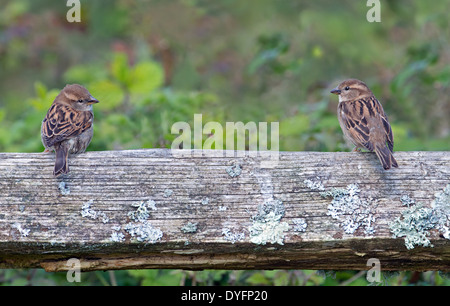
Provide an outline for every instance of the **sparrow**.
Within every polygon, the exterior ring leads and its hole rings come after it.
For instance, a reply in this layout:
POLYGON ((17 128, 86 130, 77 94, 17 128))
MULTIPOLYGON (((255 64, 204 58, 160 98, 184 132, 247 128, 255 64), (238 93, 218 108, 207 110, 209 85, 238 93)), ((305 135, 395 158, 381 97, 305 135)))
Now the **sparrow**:
POLYGON ((352 151, 360 151, 360 149, 366 149, 371 152, 375 152, 385 170, 399 166, 392 153, 394 144, 392 130, 387 117, 380 103, 365 83, 356 79, 349 79, 344 81, 330 92, 339 96, 339 102, 337 112, 340 125, 344 135, 348 139, 356 146, 352 151))
POLYGON ((42 122, 41 129, 41 139, 46 152, 56 151, 56 157, 53 175, 57 176, 69 173, 68 155, 82 153, 86 150, 93 136, 93 104, 100 102, 92 96, 87 89, 80 85, 75 84, 65 86, 61 92, 56 97, 42 122))

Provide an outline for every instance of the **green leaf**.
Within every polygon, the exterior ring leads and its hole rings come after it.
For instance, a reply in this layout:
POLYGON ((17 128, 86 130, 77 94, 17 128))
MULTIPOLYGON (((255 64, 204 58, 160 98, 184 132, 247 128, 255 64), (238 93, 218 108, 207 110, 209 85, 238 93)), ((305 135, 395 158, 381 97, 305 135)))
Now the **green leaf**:
POLYGON ((45 85, 40 86, 38 85, 39 88, 37 92, 38 96, 37 98, 31 98, 29 99, 29 103, 31 104, 34 109, 40 112, 46 112, 58 94, 59 94, 60 90, 56 89, 53 89, 49 91, 44 92, 45 85))
POLYGON ((109 111, 115 108, 120 105, 123 101, 125 96, 124 92, 121 87, 117 84, 111 81, 107 80, 103 80, 95 82, 90 84, 90 91, 93 96, 101 102, 95 105, 95 109, 109 111))
POLYGON ((280 125, 279 130, 280 136, 292 136, 296 135, 300 136, 301 133, 304 132, 309 129, 309 119, 306 115, 300 114, 297 115, 289 118, 288 118, 280 122, 280 125))
POLYGON ((108 73, 106 69, 104 68, 104 64, 89 63, 84 65, 77 65, 70 68, 64 73, 64 78, 66 82, 71 83, 89 84, 89 83, 107 78, 108 73))
POLYGON ((131 93, 139 93, 137 94, 149 93, 159 88, 163 85, 164 77, 163 71, 161 67, 157 63, 150 61, 144 61, 146 62, 141 62, 136 65, 133 70, 131 70, 129 75, 130 79, 129 84, 129 89, 131 93))
POLYGON ((247 280, 248 283, 252 285, 270 285, 271 283, 271 282, 263 273, 259 272, 252 274, 247 280))
POLYGON ((122 53, 115 53, 111 65, 111 72, 114 77, 120 82, 126 85, 129 85, 130 81, 129 74, 128 59, 126 54, 122 53))
POLYGON ((48 91, 47 88, 42 82, 36 81, 34 84, 34 86, 36 93, 38 96, 38 97, 42 99, 46 97, 47 91, 48 91))

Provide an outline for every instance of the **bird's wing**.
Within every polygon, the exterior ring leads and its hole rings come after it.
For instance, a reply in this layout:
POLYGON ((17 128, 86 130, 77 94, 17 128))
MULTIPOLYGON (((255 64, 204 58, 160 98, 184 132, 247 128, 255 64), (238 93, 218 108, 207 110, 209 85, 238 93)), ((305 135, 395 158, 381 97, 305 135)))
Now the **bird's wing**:
MULTIPOLYGON (((376 135, 371 135, 371 128, 370 124, 378 120, 379 114, 385 114, 380 104, 375 97, 371 97, 367 98, 341 103, 341 116, 350 136, 354 141, 370 151, 374 151, 374 146, 373 137, 376 135)), ((383 124, 384 128, 390 127, 386 117, 380 116, 384 119, 383 124)), ((391 135, 392 137, 392 130, 391 135)))
MULTIPOLYGON (((381 109, 381 113, 380 111, 382 121, 386 136, 387 145, 392 154, 393 152, 394 142, 393 138, 393 134, 392 129, 388 120, 387 116, 382 108, 381 109)), ((377 101, 380 106, 382 105, 377 101)))
POLYGON ((65 105, 54 103, 49 110, 42 124, 42 137, 46 147, 52 147, 54 144, 77 136, 92 126, 93 116, 91 112, 79 112, 65 105))

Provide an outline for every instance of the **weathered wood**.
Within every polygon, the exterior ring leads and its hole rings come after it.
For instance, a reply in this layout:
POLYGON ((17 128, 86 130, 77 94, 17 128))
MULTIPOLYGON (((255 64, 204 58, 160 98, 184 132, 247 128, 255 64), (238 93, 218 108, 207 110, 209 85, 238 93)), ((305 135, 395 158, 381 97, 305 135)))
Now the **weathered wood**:
POLYGON ((440 230, 431 228, 428 237, 433 247, 416 246, 412 249, 406 249, 404 238, 394 238, 390 227, 407 208, 404 202, 413 201, 428 208, 450 182, 450 152, 395 152, 400 168, 384 171, 373 153, 358 153, 280 152, 278 163, 272 168, 261 168, 261 157, 225 157, 223 151, 214 151, 215 157, 201 156, 174 157, 169 149, 89 152, 70 158, 70 173, 62 178, 53 178, 54 154, 0 153, 0 268, 44 267, 47 271, 68 270, 67 259, 80 258, 82 270, 132 269, 143 268, 222 269, 367 269, 368 258, 378 258, 383 270, 450 270, 450 241, 443 238, 440 230), (357 206, 351 212, 338 210, 341 199, 357 206))

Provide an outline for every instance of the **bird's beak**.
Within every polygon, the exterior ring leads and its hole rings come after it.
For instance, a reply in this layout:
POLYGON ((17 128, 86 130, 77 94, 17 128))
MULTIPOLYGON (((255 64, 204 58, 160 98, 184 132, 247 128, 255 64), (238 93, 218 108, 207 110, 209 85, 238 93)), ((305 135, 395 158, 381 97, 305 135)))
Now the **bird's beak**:
POLYGON ((341 89, 340 91, 337 87, 332 90, 330 92, 334 94, 339 95, 341 94, 341 89))
POLYGON ((88 104, 92 104, 99 103, 99 101, 92 96, 91 95, 88 101, 88 104))

